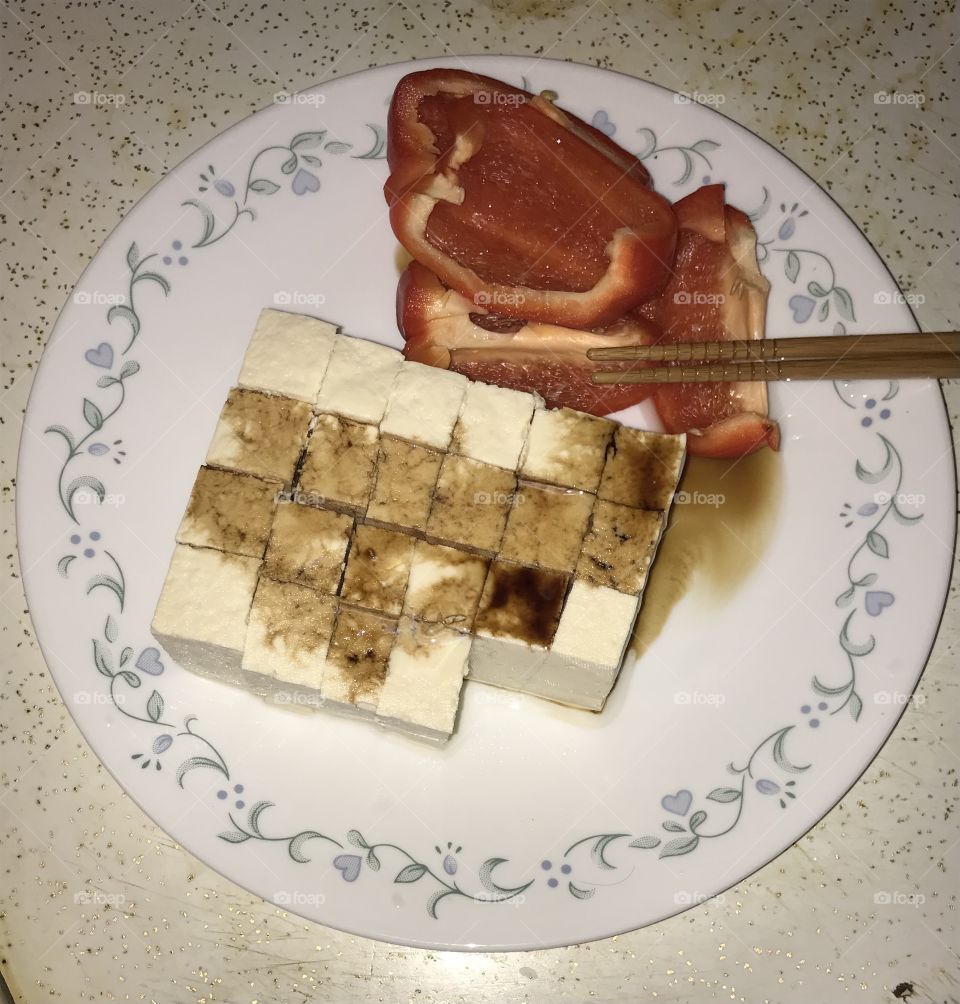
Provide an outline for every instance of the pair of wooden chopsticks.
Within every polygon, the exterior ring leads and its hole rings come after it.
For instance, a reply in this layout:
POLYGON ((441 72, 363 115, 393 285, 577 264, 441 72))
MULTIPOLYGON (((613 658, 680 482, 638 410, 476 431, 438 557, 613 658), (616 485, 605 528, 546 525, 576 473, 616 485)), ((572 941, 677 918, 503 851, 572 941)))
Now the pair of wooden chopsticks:
POLYGON ((900 378, 943 378, 960 376, 960 331, 945 332, 804 337, 693 343, 682 343, 590 349, 586 355, 594 362, 637 362, 637 369, 598 371, 592 375, 593 383, 601 384, 842 379, 900 378))

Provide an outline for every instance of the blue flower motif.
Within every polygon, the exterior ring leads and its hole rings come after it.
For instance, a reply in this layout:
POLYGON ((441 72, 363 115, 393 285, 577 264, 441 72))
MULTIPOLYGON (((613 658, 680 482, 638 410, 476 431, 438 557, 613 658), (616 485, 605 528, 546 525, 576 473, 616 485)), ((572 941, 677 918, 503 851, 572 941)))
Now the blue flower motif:
POLYGON ((779 793, 781 789, 779 784, 771 779, 757 779, 755 786, 758 792, 767 795, 771 795, 779 793))
POLYGON ((201 173, 200 178, 205 183, 198 188, 201 193, 206 192, 211 184, 215 191, 227 198, 232 198, 235 194, 235 187, 229 180, 216 177, 216 171, 213 165, 208 165, 208 169, 207 173, 201 173))
POLYGON ((601 109, 593 114, 591 121, 591 125, 611 138, 616 132, 616 125, 610 121, 605 110, 601 109))
POLYGON ((445 873, 451 876, 455 875, 458 870, 458 862, 456 856, 462 851, 462 846, 453 847, 452 842, 447 842, 446 849, 446 854, 439 846, 435 846, 435 852, 439 855, 443 855, 442 866, 445 873))
POLYGON ((292 186, 292 191, 297 195, 302 195, 308 192, 314 192, 318 190, 320 186, 320 181, 314 174, 300 167, 293 179, 292 186))

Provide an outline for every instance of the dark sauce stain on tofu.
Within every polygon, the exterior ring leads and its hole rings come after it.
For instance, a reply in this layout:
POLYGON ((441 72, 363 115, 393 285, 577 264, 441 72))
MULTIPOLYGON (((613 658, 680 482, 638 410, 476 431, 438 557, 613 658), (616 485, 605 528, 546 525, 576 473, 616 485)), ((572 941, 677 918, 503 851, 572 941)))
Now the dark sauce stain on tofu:
POLYGON ((450 547, 444 547, 445 559, 450 567, 449 573, 436 580, 427 588, 418 590, 416 597, 416 618, 424 624, 441 625, 462 630, 471 630, 489 566, 489 558, 450 547))
POLYGON ((333 600, 304 587, 280 583, 261 577, 255 601, 258 613, 265 623, 269 625, 265 635, 266 644, 274 648, 281 641, 287 653, 313 653, 322 658, 326 653, 330 638, 333 619, 333 600))
POLYGON ((228 552, 258 557, 263 555, 269 535, 277 486, 250 475, 203 467, 199 471, 187 508, 187 516, 190 531, 197 529, 209 538, 208 545, 228 552))
POLYGON ((773 536, 780 507, 783 462, 779 453, 763 448, 748 457, 733 461, 688 457, 679 487, 692 501, 674 505, 648 581, 630 651, 640 658, 661 633, 674 606, 691 590, 717 608, 728 603, 739 585, 758 564, 773 536), (710 503, 710 496, 724 498, 721 504, 710 503))
POLYGON ((648 510, 664 510, 673 489, 675 474, 682 452, 682 446, 678 438, 662 436, 651 438, 622 426, 616 432, 608 449, 607 462, 600 490, 601 496, 648 510))
POLYGON ((386 675, 387 662, 394 642, 397 629, 396 621, 348 608, 341 608, 328 657, 349 675, 348 700, 355 704, 361 696, 374 696, 379 692, 386 675))
POLYGON ((497 562, 492 565, 488 585, 477 623, 493 634, 506 633, 531 645, 546 646, 553 640, 566 592, 567 577, 556 572, 497 562))

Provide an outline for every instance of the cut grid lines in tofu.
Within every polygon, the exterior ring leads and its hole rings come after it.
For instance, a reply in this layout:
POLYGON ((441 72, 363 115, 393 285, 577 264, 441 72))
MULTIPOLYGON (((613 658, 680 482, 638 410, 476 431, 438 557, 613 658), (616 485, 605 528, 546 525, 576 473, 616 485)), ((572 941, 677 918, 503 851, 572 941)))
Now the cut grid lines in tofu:
POLYGON ((154 633, 172 655, 190 669, 243 686, 276 703, 355 714, 424 739, 443 742, 454 729, 463 679, 470 678, 598 711, 617 677, 682 466, 683 438, 645 433, 569 409, 547 410, 538 396, 470 381, 459 374, 405 361, 395 349, 342 334, 318 319, 264 310, 243 362, 238 387, 231 389, 177 534, 176 549, 154 622, 154 633), (212 617, 197 615, 208 598, 212 617))

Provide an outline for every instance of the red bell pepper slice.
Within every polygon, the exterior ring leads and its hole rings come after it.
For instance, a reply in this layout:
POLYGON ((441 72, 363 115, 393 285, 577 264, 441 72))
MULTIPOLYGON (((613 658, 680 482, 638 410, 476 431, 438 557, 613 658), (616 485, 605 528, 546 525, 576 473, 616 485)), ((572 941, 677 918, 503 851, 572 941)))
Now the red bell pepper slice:
MULTIPOLYGON (((638 310, 661 330, 661 342, 695 342, 763 337, 769 283, 759 271, 756 255, 756 235, 750 220, 740 211, 726 204, 722 184, 702 187, 673 206, 681 228, 672 277, 660 295, 638 310)), ((779 449, 779 427, 768 416, 767 388, 764 382, 661 384, 654 393, 655 408, 668 432, 688 432, 687 447, 692 455, 726 458, 743 456, 765 445, 779 449)))
POLYGON ((566 406, 598 415, 605 415, 637 403, 653 392, 653 385, 594 385, 590 375, 598 369, 611 369, 611 363, 596 364, 587 359, 587 349, 654 343, 659 332, 642 318, 629 315, 608 328, 594 332, 507 318, 479 311, 471 301, 445 286, 423 266, 413 261, 400 278, 397 301, 397 323, 405 339, 404 353, 408 359, 461 372, 470 378, 511 388, 539 393, 550 407, 566 406))
POLYGON ((667 279, 675 248, 677 225, 670 203, 649 189, 649 176, 638 160, 591 126, 555 107, 550 101, 496 80, 452 68, 410 73, 397 84, 389 110, 387 158, 391 173, 384 187, 397 240, 419 262, 475 305, 500 315, 573 328, 591 328, 609 324, 659 290, 667 279))

